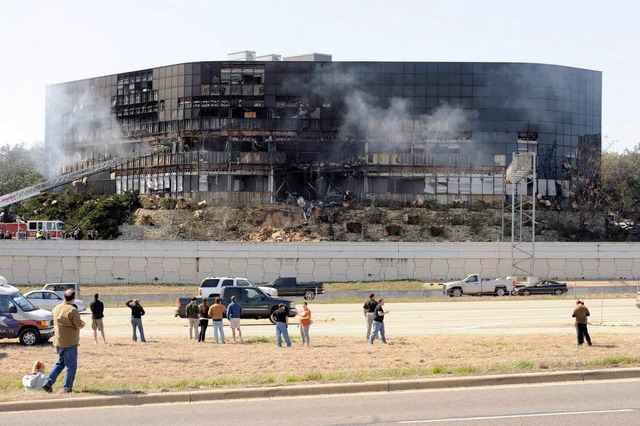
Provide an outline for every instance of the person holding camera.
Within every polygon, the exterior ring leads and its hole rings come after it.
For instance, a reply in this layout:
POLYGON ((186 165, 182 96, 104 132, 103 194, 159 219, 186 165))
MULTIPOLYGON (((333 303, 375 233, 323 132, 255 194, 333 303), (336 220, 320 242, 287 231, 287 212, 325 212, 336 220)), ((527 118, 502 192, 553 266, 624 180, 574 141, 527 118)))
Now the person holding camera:
POLYGON ((132 338, 133 342, 137 342, 137 336, 136 329, 139 330, 141 342, 146 342, 142 321, 142 317, 145 313, 144 309, 141 305, 139 299, 135 299, 127 301, 125 305, 131 309, 131 319, 132 331, 133 333, 132 338))

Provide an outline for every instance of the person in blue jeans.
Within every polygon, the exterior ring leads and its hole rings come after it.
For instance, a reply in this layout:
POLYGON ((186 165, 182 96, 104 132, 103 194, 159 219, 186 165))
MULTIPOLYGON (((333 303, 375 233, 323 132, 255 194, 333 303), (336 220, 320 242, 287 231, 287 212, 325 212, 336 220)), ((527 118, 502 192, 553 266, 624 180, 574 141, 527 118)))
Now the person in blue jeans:
POLYGON ((287 347, 291 347, 291 342, 288 333, 288 313, 285 304, 279 304, 279 308, 275 310, 271 317, 272 322, 275 322, 276 326, 276 333, 277 343, 278 347, 282 347, 282 338, 284 337, 287 347))
POLYGON ((73 385, 77 369, 78 348, 80 333, 80 329, 84 327, 85 323, 81 319, 78 311, 73 304, 75 300, 75 290, 69 289, 64 292, 64 302, 54 307, 52 311, 55 332, 53 343, 56 349, 58 357, 57 361, 51 370, 42 389, 50 393, 53 391, 53 386, 62 370, 66 369, 63 384, 65 393, 73 392, 73 385))
POLYGON ((125 305, 131 309, 131 323, 133 332, 132 339, 135 343, 137 340, 136 329, 139 330, 141 342, 146 342, 142 321, 142 317, 145 313, 144 309, 141 305, 139 299, 135 299, 127 301, 125 305))
POLYGON ((390 312, 383 309, 384 299, 379 299, 375 312, 375 316, 373 320, 373 330, 369 342, 372 345, 377 336, 380 332, 380 337, 383 344, 387 344, 385 333, 384 322, 384 316, 390 312))

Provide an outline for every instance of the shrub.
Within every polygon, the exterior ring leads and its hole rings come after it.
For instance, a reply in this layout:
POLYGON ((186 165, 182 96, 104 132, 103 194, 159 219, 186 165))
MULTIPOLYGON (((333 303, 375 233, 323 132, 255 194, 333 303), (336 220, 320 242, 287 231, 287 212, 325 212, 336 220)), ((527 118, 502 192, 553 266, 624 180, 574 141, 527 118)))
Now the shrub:
POLYGON ((174 198, 166 197, 162 197, 164 198, 161 198, 159 203, 160 207, 169 210, 174 210, 177 204, 177 200, 174 198))
POLYGON ((445 227, 441 225, 432 225, 429 227, 429 231, 432 237, 444 237, 446 233, 445 227))

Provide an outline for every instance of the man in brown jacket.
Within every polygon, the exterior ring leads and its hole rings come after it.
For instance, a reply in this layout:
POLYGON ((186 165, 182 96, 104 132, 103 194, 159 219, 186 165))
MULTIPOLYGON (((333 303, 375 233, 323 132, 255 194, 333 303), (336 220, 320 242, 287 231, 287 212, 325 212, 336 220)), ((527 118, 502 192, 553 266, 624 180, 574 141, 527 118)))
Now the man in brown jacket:
POLYGON ((77 368, 77 363, 80 329, 84 327, 85 323, 81 320, 80 315, 77 309, 73 304, 75 300, 75 290, 69 289, 64 292, 64 302, 56 306, 52 311, 55 332, 53 343, 56 349, 58 356, 57 361, 51 370, 43 388, 47 392, 53 392, 53 386, 62 370, 66 368, 63 385, 65 393, 73 392, 73 385, 77 368))
POLYGON ((588 320, 587 319, 590 315, 589 311, 582 300, 576 300, 576 307, 573 312, 572 316, 576 319, 577 342, 578 346, 583 345, 584 340, 586 339, 588 345, 592 347, 592 343, 588 331, 587 324, 588 320))

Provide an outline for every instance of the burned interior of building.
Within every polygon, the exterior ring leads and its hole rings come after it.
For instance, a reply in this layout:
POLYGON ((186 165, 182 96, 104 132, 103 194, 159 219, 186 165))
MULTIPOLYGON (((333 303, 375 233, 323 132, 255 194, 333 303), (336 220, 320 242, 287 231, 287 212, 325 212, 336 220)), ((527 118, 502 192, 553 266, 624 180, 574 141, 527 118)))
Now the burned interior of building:
POLYGON ((45 146, 51 174, 73 171, 115 157, 146 153, 89 180, 89 184, 96 192, 122 192, 135 189, 146 195, 179 196, 229 203, 268 203, 299 195, 306 199, 327 200, 353 197, 361 199, 411 201, 421 198, 447 204, 455 199, 501 200, 505 193, 504 172, 515 152, 536 152, 538 160, 538 187, 542 196, 556 197, 569 190, 588 146, 597 163, 600 153, 602 76, 600 72, 555 65, 515 63, 371 62, 333 62, 330 55, 314 54, 291 57, 272 55, 257 57, 253 51, 230 54, 228 60, 177 64, 51 85, 47 89, 45 146))

